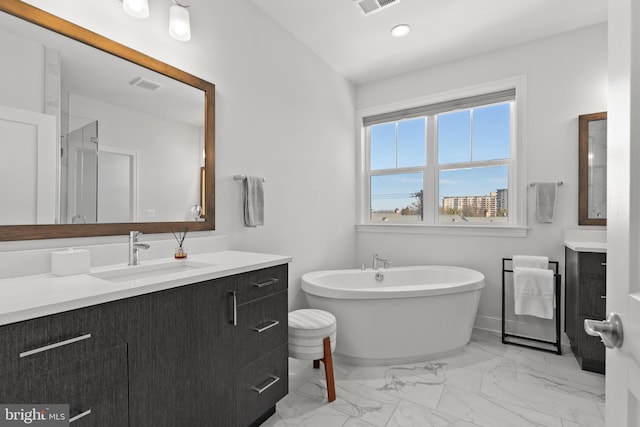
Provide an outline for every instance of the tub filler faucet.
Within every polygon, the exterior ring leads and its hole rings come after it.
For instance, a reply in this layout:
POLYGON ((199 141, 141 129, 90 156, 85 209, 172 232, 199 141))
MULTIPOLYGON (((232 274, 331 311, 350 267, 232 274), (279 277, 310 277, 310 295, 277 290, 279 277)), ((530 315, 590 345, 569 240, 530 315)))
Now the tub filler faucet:
POLYGON ((388 260, 386 259, 380 258, 377 253, 373 253, 373 261, 372 266, 373 270, 378 270, 378 262, 382 262, 383 264, 383 268, 388 269, 390 264, 388 260))
POLYGON ((138 238, 143 234, 138 231, 130 231, 129 236, 129 265, 138 265, 138 249, 149 249, 151 245, 144 243, 139 243, 138 238))

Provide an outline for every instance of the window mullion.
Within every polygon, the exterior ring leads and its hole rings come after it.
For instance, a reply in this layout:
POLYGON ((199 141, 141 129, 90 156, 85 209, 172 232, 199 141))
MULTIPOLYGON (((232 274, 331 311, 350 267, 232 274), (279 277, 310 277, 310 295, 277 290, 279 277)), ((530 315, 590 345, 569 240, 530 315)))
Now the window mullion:
POLYGON ((426 122, 427 130, 425 133, 427 141, 426 156, 423 191, 423 201, 424 223, 433 224, 436 222, 438 206, 438 191, 437 168, 437 133, 436 118, 433 116, 428 116, 426 122))
POLYGON ((470 121, 469 126, 470 131, 469 134, 469 150, 470 156, 469 161, 472 162, 474 158, 473 153, 473 123, 474 123, 473 119, 474 113, 474 109, 471 109, 469 113, 469 117, 470 121))

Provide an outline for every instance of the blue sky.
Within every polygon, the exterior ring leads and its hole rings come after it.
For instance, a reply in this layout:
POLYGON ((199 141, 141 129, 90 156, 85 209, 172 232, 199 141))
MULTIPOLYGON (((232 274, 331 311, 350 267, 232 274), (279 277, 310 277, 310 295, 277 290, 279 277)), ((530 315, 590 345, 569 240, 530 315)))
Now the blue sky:
MULTIPOLYGON (((438 115, 438 164, 444 164, 505 158, 509 157, 510 137, 509 103, 504 103, 486 107, 458 111, 438 115)), ((424 166, 426 161, 426 119, 421 117, 398 122, 396 142, 396 123, 390 123, 373 126, 371 130, 371 170, 424 166)), ((507 188, 508 167, 487 167, 483 168, 441 170, 439 180, 440 199, 444 196, 484 195, 501 188, 507 188)), ((415 200, 410 195, 420 190, 423 184, 422 173, 372 176, 372 209, 387 209, 402 208, 415 200)))

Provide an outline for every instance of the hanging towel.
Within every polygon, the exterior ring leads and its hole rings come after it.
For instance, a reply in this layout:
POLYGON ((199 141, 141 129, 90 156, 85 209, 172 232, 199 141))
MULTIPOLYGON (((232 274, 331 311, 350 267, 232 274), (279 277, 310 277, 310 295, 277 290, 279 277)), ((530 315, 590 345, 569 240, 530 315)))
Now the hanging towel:
POLYGON ((557 194, 557 182, 541 182, 535 184, 536 192, 536 223, 552 223, 554 219, 557 194))
POLYGON ((555 306, 554 291, 554 273, 552 270, 536 268, 519 267, 514 269, 514 292, 515 314, 520 315, 529 315, 552 320, 555 306))
POLYGON ((519 267, 523 267, 544 269, 548 269, 548 263, 549 265, 548 257, 542 256, 518 255, 514 255, 512 258, 512 268, 514 269, 519 267))
POLYGON ((243 182, 244 192, 244 222, 247 227, 254 227, 264 224, 264 202, 263 179, 258 177, 246 177, 243 182))

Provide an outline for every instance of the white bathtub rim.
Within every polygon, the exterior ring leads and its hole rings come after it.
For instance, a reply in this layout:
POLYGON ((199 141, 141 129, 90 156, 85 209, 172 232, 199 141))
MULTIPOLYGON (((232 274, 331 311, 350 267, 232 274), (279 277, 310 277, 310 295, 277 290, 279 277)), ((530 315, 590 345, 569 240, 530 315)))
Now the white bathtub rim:
POLYGON ((316 283, 316 279, 333 274, 362 274, 366 272, 370 273, 374 270, 360 270, 354 269, 317 271, 304 274, 301 279, 301 287, 304 292, 321 297, 339 299, 385 299, 443 295, 454 293, 467 292, 484 289, 485 277, 481 272, 464 267, 445 265, 420 265, 376 270, 383 275, 385 271, 418 270, 432 270, 441 269, 462 271, 470 275, 466 280, 454 281, 432 285, 411 285, 362 289, 342 288, 334 286, 326 286, 316 283))

